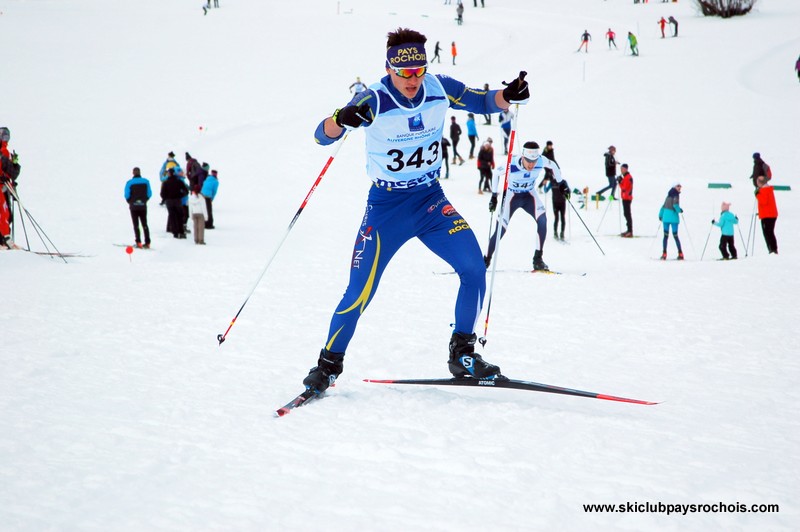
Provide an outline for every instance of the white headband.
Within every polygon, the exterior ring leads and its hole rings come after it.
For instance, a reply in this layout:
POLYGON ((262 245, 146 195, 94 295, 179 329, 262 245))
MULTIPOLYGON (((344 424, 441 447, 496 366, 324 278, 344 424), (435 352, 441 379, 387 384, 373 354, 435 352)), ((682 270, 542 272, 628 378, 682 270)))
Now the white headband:
POLYGON ((534 161, 538 159, 540 155, 540 150, 536 148, 522 148, 522 156, 526 159, 531 160, 529 161, 534 161))

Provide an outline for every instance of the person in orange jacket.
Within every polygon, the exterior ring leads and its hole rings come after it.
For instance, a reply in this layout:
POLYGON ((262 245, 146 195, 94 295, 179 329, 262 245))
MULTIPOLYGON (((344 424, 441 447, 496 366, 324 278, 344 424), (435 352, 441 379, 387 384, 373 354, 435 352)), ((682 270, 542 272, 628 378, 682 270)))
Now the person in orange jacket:
POLYGON ((624 216, 625 218, 627 227, 625 232, 620 235, 623 237, 629 238, 633 237, 632 230, 632 221, 631 206, 633 198, 633 179, 632 174, 629 173, 627 163, 621 165, 621 176, 619 179, 619 185, 621 196, 624 216))
POLYGON ((768 250, 770 254, 778 254, 778 246, 774 231, 778 213, 773 186, 767 184, 767 180, 765 176, 760 176, 758 179, 758 187, 755 192, 758 209, 758 215, 761 222, 762 231, 768 250))
POLYGON ((451 45, 452 64, 455 65, 456 63, 457 50, 456 43, 453 41, 451 45))

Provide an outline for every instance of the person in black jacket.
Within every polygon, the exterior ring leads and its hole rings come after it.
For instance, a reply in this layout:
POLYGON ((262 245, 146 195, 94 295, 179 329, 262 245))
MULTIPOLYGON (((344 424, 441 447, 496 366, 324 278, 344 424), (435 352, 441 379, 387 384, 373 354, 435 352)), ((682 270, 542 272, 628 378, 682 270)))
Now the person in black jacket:
POLYGON ((483 192, 491 192, 491 185, 492 173, 495 167, 493 145, 493 141, 490 136, 479 150, 477 158, 477 165, 479 172, 479 179, 478 194, 483 194, 483 192))
POLYGON ((753 170, 750 178, 752 181, 755 188, 759 188, 758 179, 760 176, 764 176, 766 181, 770 180, 772 176, 770 167, 762 158, 759 152, 753 153, 753 170))
POLYGON ((179 179, 172 168, 168 170, 168 179, 162 183, 161 192, 161 197, 165 202, 168 212, 167 230, 173 234, 174 238, 178 238, 185 239, 186 237, 183 213, 182 199, 188 195, 188 189, 185 183, 179 179))
POLYGON ((124 193, 125 198, 129 205, 130 213, 134 228, 135 242, 137 248, 149 248, 151 243, 149 228, 147 221, 147 202, 152 195, 150 183, 146 178, 141 177, 139 167, 134 167, 132 171, 133 177, 126 182, 124 193), (140 230, 140 223, 144 234, 144 245, 142 245, 140 230))
POLYGON ((458 160, 460 165, 464 165, 464 159, 460 155, 457 150, 457 145, 459 141, 462 131, 461 127, 456 121, 456 117, 452 115, 451 119, 450 130, 450 137, 452 145, 453 151, 453 163, 455 165, 458 160))
POLYGON ((605 191, 611 189, 610 199, 616 199, 614 195, 616 190, 617 183, 616 176, 616 168, 619 163, 616 161, 615 157, 616 149, 612 144, 604 155, 605 163, 605 172, 608 182, 607 186, 596 192, 596 195, 600 196, 605 191))
MULTIPOLYGON (((566 202, 570 197, 570 190, 567 181, 563 179, 560 184, 555 180, 551 169, 545 167, 545 176, 540 185, 540 191, 544 186, 544 192, 552 191, 552 201, 554 217, 554 239, 564 241, 565 218, 566 210, 566 202), (559 219, 561 227, 559 232, 559 219)), ((556 163, 553 142, 548 140, 541 155, 556 163)))

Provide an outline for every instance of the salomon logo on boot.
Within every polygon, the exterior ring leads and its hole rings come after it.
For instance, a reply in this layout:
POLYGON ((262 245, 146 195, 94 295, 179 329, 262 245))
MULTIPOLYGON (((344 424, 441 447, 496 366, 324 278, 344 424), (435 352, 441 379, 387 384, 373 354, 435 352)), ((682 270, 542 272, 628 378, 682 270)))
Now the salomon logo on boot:
POLYGON ((489 379, 504 378, 500 372, 500 368, 483 360, 480 354, 474 353, 474 345, 477 338, 475 334, 468 335, 461 333, 454 333, 450 342, 450 358, 448 362, 449 371, 457 378, 468 378, 489 379))

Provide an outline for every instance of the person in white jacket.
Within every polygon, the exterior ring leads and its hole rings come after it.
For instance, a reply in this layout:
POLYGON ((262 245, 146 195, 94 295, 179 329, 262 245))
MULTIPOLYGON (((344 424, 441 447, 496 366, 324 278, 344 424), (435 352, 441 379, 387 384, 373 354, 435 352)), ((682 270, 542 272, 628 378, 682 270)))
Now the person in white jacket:
POLYGON ((205 199, 199 192, 199 186, 195 186, 190 194, 188 202, 189 213, 193 223, 195 244, 205 245, 204 237, 205 223, 208 217, 205 199))

